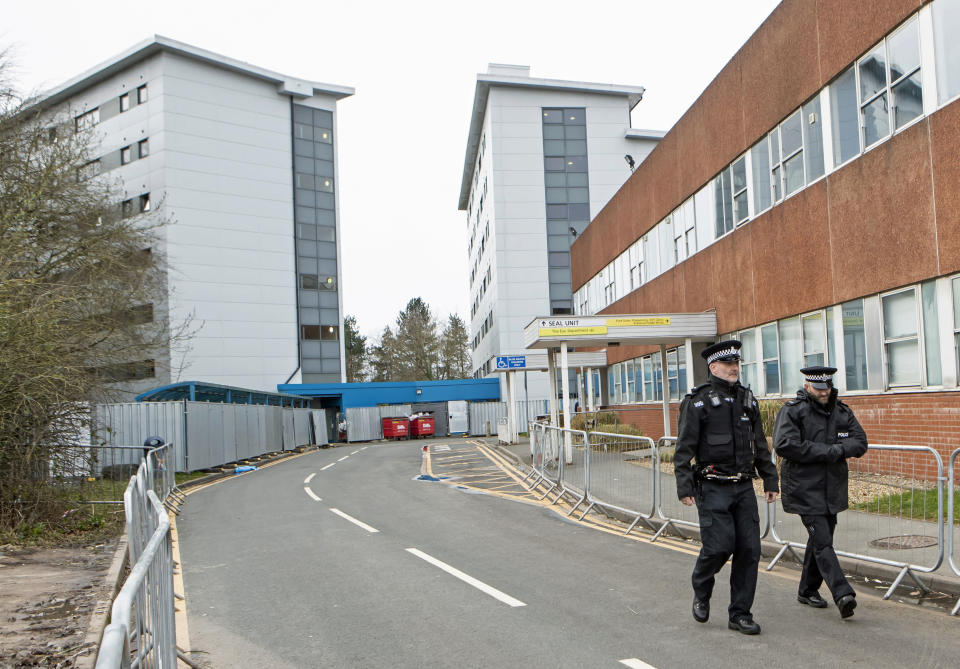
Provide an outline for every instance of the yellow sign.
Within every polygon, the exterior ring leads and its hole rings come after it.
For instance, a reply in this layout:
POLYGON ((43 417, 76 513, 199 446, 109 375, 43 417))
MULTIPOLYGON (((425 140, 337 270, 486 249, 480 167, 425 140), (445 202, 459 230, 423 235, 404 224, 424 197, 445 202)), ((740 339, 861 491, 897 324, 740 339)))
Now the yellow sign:
POLYGON ((585 327, 565 327, 539 328, 539 336, 542 337, 591 335, 598 335, 607 334, 607 326, 587 326, 585 327))
POLYGON ((666 326, 670 325, 671 321, 670 317, 642 317, 638 318, 611 318, 606 321, 607 326, 614 327, 656 326, 666 326))

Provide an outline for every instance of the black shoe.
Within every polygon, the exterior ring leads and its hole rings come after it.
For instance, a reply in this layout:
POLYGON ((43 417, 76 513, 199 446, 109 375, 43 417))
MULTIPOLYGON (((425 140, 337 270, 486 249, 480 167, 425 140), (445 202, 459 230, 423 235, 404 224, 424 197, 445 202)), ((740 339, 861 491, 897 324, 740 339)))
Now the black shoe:
POLYGON ((818 593, 814 593, 810 595, 798 595, 797 601, 812 607, 821 609, 828 607, 828 604, 818 593))
POLYGON ((836 603, 840 611, 841 618, 847 618, 852 616, 857 605, 855 595, 850 594, 840 597, 836 603))
POLYGON ((704 623, 708 621, 709 617, 709 600, 704 600, 694 599, 692 610, 693 616, 696 621, 700 623, 704 623))
POLYGON ((738 631, 744 634, 751 635, 759 634, 761 631, 760 625, 753 621, 752 617, 747 615, 741 615, 729 621, 728 625, 729 629, 738 631))

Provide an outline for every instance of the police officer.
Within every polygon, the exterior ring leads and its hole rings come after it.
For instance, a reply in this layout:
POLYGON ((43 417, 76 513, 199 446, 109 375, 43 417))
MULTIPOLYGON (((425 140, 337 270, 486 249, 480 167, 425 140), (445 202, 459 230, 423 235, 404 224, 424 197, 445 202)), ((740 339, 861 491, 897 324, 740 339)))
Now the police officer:
POLYGON ((763 478, 766 501, 777 499, 778 489, 777 473, 764 435, 757 403, 751 391, 739 383, 740 341, 728 340, 714 344, 701 351, 709 366, 709 382, 693 389, 681 402, 675 464, 678 497, 684 505, 698 505, 702 547, 693 572, 693 618, 703 624, 709 619, 709 606, 716 575, 732 555, 733 559, 730 580, 729 628, 747 634, 760 634, 760 627, 752 618, 751 610, 756 588, 758 565, 761 552, 758 505, 752 482, 758 473, 763 478))
POLYGON ((864 431, 850 408, 838 399, 831 379, 837 368, 821 366, 812 366, 800 369, 805 378, 804 388, 798 391, 796 398, 786 403, 778 412, 774 433, 774 449, 782 459, 783 507, 786 512, 799 514, 809 536, 805 552, 798 593, 798 602, 817 608, 826 608, 829 604, 817 593, 820 586, 825 580, 843 619, 852 616, 856 605, 855 592, 845 578, 833 547, 833 536, 839 512, 848 508, 848 469, 846 458, 863 456, 867 449, 867 439, 864 431))

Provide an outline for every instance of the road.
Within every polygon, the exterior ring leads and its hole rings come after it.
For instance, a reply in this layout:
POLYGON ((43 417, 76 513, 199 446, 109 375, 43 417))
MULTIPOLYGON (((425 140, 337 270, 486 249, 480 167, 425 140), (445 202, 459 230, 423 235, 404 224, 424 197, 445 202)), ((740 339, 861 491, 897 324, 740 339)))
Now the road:
POLYGON ((213 667, 612 667, 755 667, 786 666, 955 667, 960 653, 960 621, 939 610, 880 600, 880 592, 859 585, 857 615, 842 623, 835 607, 817 611, 796 603, 797 571, 781 567, 760 576, 754 614, 764 633, 751 638, 726 629, 728 566, 718 577, 711 620, 702 626, 690 617, 690 575, 698 546, 669 538, 653 544, 639 531, 626 538, 616 527, 571 520, 526 492, 495 453, 473 441, 431 441, 425 462, 420 440, 319 450, 210 485, 190 494, 177 523, 190 643, 194 658, 213 667), (432 474, 450 479, 417 480, 424 463, 432 474))

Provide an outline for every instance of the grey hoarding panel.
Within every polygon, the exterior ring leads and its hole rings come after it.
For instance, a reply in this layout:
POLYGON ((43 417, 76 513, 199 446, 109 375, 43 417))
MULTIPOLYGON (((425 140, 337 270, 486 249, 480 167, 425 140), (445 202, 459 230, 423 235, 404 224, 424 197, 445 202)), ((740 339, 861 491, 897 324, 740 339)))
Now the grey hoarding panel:
POLYGON ((283 428, 282 433, 282 450, 286 451, 295 449, 295 433, 294 410, 291 408, 284 408, 282 411, 283 428))
POLYGON ((469 410, 469 435, 478 436, 492 435, 496 434, 498 421, 502 418, 506 416, 506 407, 504 403, 500 402, 471 402, 469 410))
POLYGON ((183 419, 183 408, 181 402, 146 402, 144 403, 121 403, 101 404, 94 407, 92 419, 94 427, 91 434, 91 439, 94 444, 121 446, 141 446, 146 438, 152 436, 160 436, 167 443, 174 443, 181 447, 176 449, 177 456, 176 471, 187 471, 186 458, 187 454, 184 442, 183 419))
POLYGON ((327 432, 327 424, 326 411, 322 410, 309 410, 312 421, 316 444, 321 446, 329 444, 327 432))
POLYGON ((310 409, 292 409, 294 420, 294 447, 312 444, 310 425, 310 409))
POLYGON ((382 433, 380 419, 380 407, 354 407, 346 409, 347 425, 347 442, 368 441, 382 438, 382 433))
POLYGON ((412 404, 399 404, 397 405, 386 405, 378 407, 380 418, 395 417, 409 417, 412 412, 412 404))
POLYGON ((264 440, 262 452, 273 452, 282 450, 283 442, 283 408, 271 406, 265 407, 264 440))

